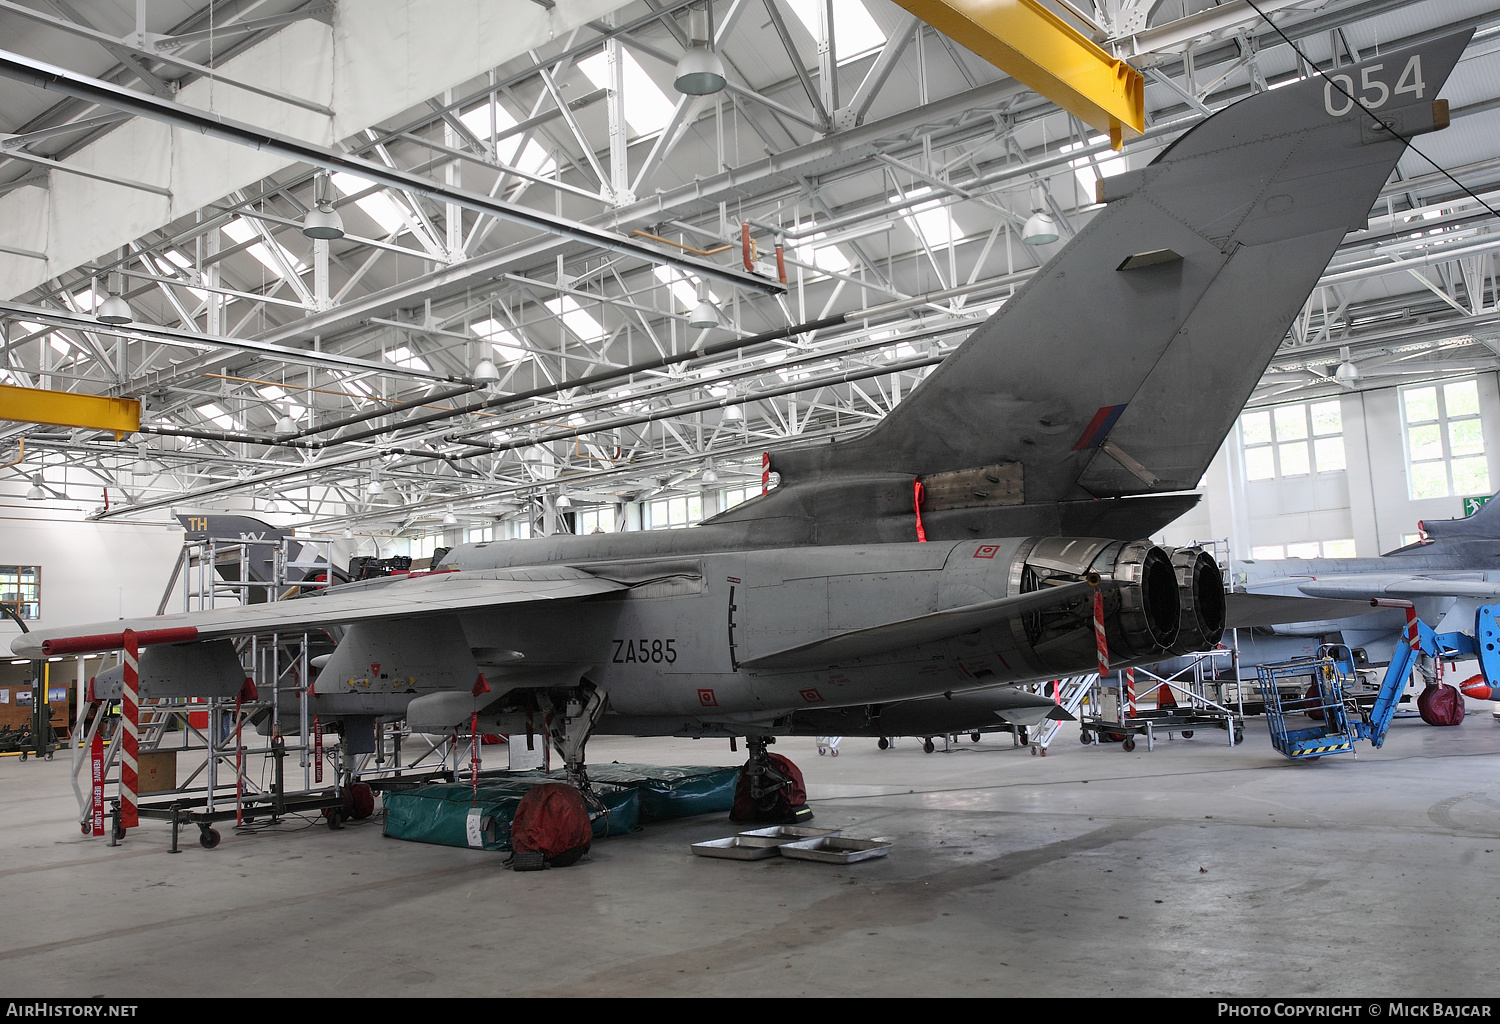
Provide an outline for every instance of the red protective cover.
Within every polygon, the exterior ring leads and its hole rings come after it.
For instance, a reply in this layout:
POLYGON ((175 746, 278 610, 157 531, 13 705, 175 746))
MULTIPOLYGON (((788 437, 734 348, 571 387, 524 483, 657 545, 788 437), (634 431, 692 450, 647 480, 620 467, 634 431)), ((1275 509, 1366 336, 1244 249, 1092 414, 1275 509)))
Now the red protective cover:
MULTIPOLYGON (((768 754, 778 769, 792 779, 792 793, 789 801, 783 797, 777 801, 777 807, 768 820, 780 820, 789 816, 792 811, 806 805, 806 791, 802 774, 797 766, 786 757, 776 754, 768 754)), ((757 809, 750 795, 751 784, 749 775, 742 769, 736 787, 731 816, 732 821, 751 822, 762 820, 763 816, 757 809)))
POLYGON ((516 853, 540 852, 550 864, 555 860, 570 864, 588 850, 592 837, 588 811, 583 798, 574 787, 560 783, 543 783, 534 787, 525 794, 519 803, 511 827, 511 846, 516 853))
POLYGON ((1447 684, 1428 684, 1417 699, 1417 705, 1421 719, 1428 724, 1439 726, 1451 726, 1460 724, 1464 720, 1465 712, 1463 698, 1457 689, 1447 684))
POLYGON ((1313 682, 1308 688, 1304 695, 1303 699, 1307 717, 1317 721, 1323 721, 1326 717, 1321 693, 1318 682, 1313 682))

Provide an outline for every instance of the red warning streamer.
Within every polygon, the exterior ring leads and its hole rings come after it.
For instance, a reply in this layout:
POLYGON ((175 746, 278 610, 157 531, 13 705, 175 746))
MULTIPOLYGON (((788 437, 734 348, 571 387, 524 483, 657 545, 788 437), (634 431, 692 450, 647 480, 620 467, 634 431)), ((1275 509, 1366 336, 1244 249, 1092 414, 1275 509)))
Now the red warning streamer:
POLYGON ((925 543, 927 540, 921 514, 921 506, 924 496, 924 488, 919 478, 914 478, 914 506, 917 541, 925 543))

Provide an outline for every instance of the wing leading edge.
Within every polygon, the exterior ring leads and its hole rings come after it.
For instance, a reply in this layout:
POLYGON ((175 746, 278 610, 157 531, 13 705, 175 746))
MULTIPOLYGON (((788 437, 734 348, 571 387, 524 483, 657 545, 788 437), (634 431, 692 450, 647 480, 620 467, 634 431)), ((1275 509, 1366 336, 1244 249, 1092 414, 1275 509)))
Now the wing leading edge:
POLYGON ((299 631, 326 626, 435 615, 512 604, 582 598, 626 589, 625 585, 566 567, 551 566, 472 572, 446 572, 397 580, 378 586, 356 586, 280 602, 32 631, 14 639, 11 650, 19 657, 40 657, 120 648, 124 630, 137 630, 141 645, 194 642, 249 634, 299 631))

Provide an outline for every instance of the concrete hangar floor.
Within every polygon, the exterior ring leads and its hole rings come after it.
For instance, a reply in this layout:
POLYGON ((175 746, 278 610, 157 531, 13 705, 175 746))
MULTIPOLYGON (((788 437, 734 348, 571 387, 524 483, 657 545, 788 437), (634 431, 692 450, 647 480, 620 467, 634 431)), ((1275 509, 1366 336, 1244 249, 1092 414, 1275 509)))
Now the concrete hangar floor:
MULTIPOLYGON (((377 817, 339 831, 291 818, 284 830, 225 836, 216 850, 203 850, 185 830, 182 854, 170 855, 170 824, 147 820, 118 847, 79 834, 66 750, 50 762, 0 757, 1 993, 25 997, 358 996, 1002 996, 1481 997, 1495 994, 1494 925, 1500 906, 1500 727, 1485 706, 1454 729, 1398 718, 1383 749, 1293 763, 1272 750, 1262 719, 1249 719, 1245 743, 1231 749, 1217 730, 1124 752, 1119 745, 1083 746, 1067 726, 1043 759, 998 734, 925 755, 916 739, 879 752, 873 739, 845 739, 836 758, 818 756, 813 738, 777 743, 804 770, 817 824, 896 840, 888 856, 851 865, 693 857, 688 845, 738 831, 722 814, 654 824, 633 835, 600 840, 577 866, 526 874, 504 869, 505 855, 385 839, 377 817)), ((720 742, 596 737, 589 746, 591 763, 736 764, 744 757, 720 742)))

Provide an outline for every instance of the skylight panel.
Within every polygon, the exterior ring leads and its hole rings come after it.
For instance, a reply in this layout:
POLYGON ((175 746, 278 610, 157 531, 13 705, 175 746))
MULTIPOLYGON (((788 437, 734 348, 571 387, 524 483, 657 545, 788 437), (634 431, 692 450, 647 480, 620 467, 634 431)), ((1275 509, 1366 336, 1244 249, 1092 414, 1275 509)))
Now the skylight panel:
MULTIPOLYGON (((407 230, 407 218, 401 205, 385 191, 377 191, 356 201, 356 205, 374 220, 387 235, 398 234, 407 230)), ((336 172, 330 177, 336 189, 345 196, 356 195, 370 188, 374 183, 347 172, 336 172)))
MULTIPOLYGON (((860 0, 840 0, 834 7, 834 47, 838 64, 842 65, 858 59, 884 46, 886 37, 860 0)), ((819 40, 819 0, 788 0, 789 6, 814 40, 819 40)))
MULTIPOLYGON (((639 136, 659 132, 670 122, 675 112, 675 105, 629 52, 621 51, 623 86, 626 122, 639 136)), ((602 52, 578 62, 578 66, 597 88, 608 88, 607 54, 602 52)))
POLYGON ((605 335, 604 329, 593 316, 581 308, 571 296, 564 295, 558 298, 545 301, 544 305, 562 320, 564 324, 571 332, 584 341, 598 340, 605 335))
MULTIPOLYGON (((247 246, 246 251, 270 271, 279 277, 285 276, 282 266, 265 241, 258 241, 247 246)), ((222 231, 238 244, 243 244, 258 236, 256 229, 242 218, 237 217, 223 226, 222 231)), ((286 265, 292 267, 296 273, 300 274, 308 269, 306 265, 283 246, 273 240, 270 244, 275 245, 286 265)))
POLYGON ((820 244, 820 240, 826 238, 826 233, 820 233, 813 236, 795 250, 795 258, 801 262, 811 264, 826 272, 839 273, 849 271, 851 264, 837 244, 820 244))
MULTIPOLYGON (((1109 177, 1123 172, 1127 169, 1123 155, 1095 154, 1092 165, 1087 155, 1069 160, 1069 166, 1073 168, 1080 185, 1086 194, 1091 198, 1095 193, 1095 166, 1097 166, 1099 176, 1109 177)), ((1060 152, 1066 153, 1082 149, 1086 143, 1076 142, 1063 145, 1060 152)), ((1093 145, 1109 141, 1105 135, 1089 137, 1088 144, 1093 145)))
POLYGON ((195 407, 197 412, 206 419, 226 430, 240 431, 244 429, 243 424, 236 420, 215 403, 210 402, 195 407))
MULTIPOLYGON (((172 267, 185 272, 187 276, 192 277, 195 273, 191 261, 183 254, 175 249, 168 250, 163 254, 165 259, 170 266, 161 266, 162 273, 166 276, 180 276, 173 273, 172 267)), ((202 301, 206 301, 209 293, 199 288, 188 288, 189 292, 202 301)), ((159 257, 157 263, 162 264, 159 257)))
POLYGON ((291 399, 288 393, 278 386, 274 385, 268 385, 256 389, 261 396, 271 402, 280 404, 293 419, 299 419, 307 410, 305 406, 291 399))
MULTIPOLYGON (((693 309, 698 301, 698 280, 674 268, 658 265, 653 268, 653 273, 659 281, 668 286, 674 296, 680 304, 689 310, 693 309)), ((718 299, 711 290, 706 293, 710 301, 717 303, 718 299)))
POLYGON ((476 334, 490 343, 495 352, 506 362, 516 362, 529 358, 531 354, 514 334, 494 319, 488 319, 471 325, 476 334))
MULTIPOLYGON (((909 208, 908 212, 904 218, 908 225, 923 238, 929 248, 935 249, 956 243, 965 237, 965 233, 938 199, 933 199, 909 208)), ((931 193, 931 188, 908 193, 907 199, 931 193)), ((900 201, 898 197, 891 197, 890 202, 900 201)))
POLYGON ((385 358, 402 367, 431 372, 431 366, 423 359, 405 346, 401 346, 385 353, 385 358))
MULTIPOLYGON (((495 142, 497 157, 501 162, 531 174, 542 176, 550 175, 556 168, 555 162, 543 147, 534 140, 528 141, 518 160, 517 154, 525 133, 520 133, 495 142)), ((515 127, 517 122, 502 105, 496 104, 493 119, 491 106, 487 103, 460 114, 459 119, 479 138, 490 142, 496 135, 515 127)))

